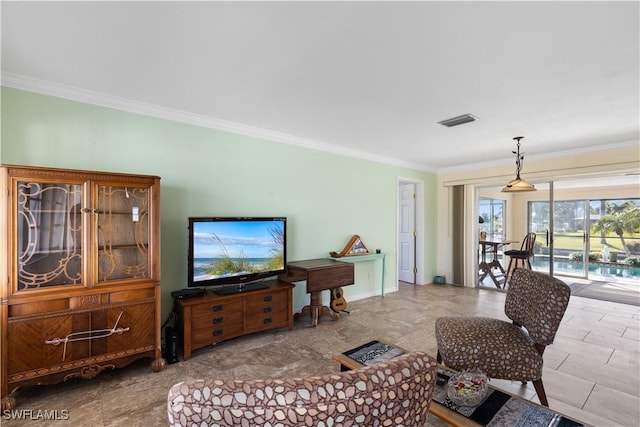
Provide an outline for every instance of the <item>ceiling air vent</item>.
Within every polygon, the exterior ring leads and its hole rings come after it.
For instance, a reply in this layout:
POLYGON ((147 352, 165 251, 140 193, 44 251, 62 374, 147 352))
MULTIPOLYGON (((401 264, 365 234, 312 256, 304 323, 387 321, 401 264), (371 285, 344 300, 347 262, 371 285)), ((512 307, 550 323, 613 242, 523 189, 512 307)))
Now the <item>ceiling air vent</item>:
POLYGON ((440 124, 447 127, 452 127, 471 122, 478 120, 476 119, 478 118, 470 114, 465 114, 460 116, 459 116, 448 119, 438 122, 440 124))

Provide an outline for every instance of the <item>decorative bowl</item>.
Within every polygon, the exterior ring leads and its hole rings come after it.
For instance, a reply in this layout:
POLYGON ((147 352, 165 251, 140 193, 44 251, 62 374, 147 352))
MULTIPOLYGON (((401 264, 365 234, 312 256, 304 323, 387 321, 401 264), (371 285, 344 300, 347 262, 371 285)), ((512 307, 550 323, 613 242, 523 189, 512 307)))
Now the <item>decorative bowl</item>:
POLYGON ((445 280, 445 276, 439 275, 438 275, 434 277, 433 283, 436 284, 445 284, 446 278, 445 280))
POLYGON ((465 371, 451 376, 448 382, 448 398, 455 404, 459 406, 477 406, 486 396, 488 389, 488 378, 483 372, 477 371, 465 371))

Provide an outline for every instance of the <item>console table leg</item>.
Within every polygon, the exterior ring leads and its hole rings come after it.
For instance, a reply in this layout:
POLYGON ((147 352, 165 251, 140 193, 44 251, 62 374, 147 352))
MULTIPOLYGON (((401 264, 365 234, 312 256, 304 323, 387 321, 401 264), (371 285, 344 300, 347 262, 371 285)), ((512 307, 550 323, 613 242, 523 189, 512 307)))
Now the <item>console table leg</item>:
POLYGON ((310 316, 313 327, 317 326, 318 320, 320 316, 319 312, 321 308, 322 307, 317 307, 309 305, 305 305, 302 309, 300 313, 297 313, 293 316, 296 320, 308 314, 310 316))
POLYGON ((296 313, 295 312, 294 317, 296 320, 306 314, 309 314, 313 319, 313 315, 310 304, 303 307, 300 313, 296 313))
POLYGON ((321 316, 321 312, 320 310, 322 306, 322 291, 315 291, 310 293, 310 299, 312 322, 313 326, 316 327, 321 316))
POLYGON ((338 320, 340 317, 339 313, 332 310, 328 307, 327 306, 323 306, 320 308, 321 312, 320 316, 325 315, 329 316, 332 320, 338 320))
POLYGON ((316 327, 320 318, 325 315, 329 316, 333 320, 339 319, 340 315, 329 308, 330 307, 322 305, 322 298, 321 291, 315 291, 310 294, 310 304, 302 308, 301 312, 294 315, 294 318, 297 319, 307 314, 308 313, 311 318, 312 325, 316 327))

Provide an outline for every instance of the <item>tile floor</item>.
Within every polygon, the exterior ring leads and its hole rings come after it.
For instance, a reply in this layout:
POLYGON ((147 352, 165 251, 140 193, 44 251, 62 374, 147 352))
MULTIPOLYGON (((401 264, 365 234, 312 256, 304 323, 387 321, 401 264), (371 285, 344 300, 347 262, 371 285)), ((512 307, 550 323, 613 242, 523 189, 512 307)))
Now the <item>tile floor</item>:
MULTIPOLYGON (((4 426, 167 426, 166 395, 170 386, 184 379, 208 376, 250 378, 314 375, 338 371, 339 367, 330 357, 372 339, 383 339, 408 349, 425 351, 435 355, 436 347, 433 324, 437 316, 454 314, 479 315, 503 318, 504 293, 485 289, 475 289, 446 285, 417 286, 400 283, 397 292, 388 293, 386 297, 374 297, 348 303, 350 312, 334 322, 323 318, 315 329, 306 318, 296 322, 293 331, 279 330, 240 338, 196 351, 191 359, 170 365, 160 373, 150 372, 148 360, 137 362, 124 369, 103 373, 91 381, 73 380, 59 385, 26 387, 16 393, 19 405, 15 414, 24 417, 18 421, 6 413, 0 414, 0 423, 4 426), (59 421, 43 421, 35 419, 43 411, 57 411, 59 421)), ((555 342, 545 352, 544 382, 551 408, 595 426, 639 426, 640 420, 640 307, 575 297, 571 301, 555 342)), ((493 380, 493 384, 537 402, 532 385, 493 380)), ((447 425, 433 417, 428 425, 447 425)))

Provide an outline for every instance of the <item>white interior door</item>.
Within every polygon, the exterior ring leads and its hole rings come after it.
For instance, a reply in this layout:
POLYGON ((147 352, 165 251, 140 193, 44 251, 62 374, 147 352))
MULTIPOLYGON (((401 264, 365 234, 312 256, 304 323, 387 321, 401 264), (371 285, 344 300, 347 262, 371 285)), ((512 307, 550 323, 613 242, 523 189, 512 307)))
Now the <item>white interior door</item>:
POLYGON ((399 183, 399 246, 398 251, 399 257, 398 266, 398 280, 411 283, 416 283, 416 210, 415 203, 416 187, 414 183, 399 183))

